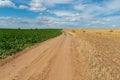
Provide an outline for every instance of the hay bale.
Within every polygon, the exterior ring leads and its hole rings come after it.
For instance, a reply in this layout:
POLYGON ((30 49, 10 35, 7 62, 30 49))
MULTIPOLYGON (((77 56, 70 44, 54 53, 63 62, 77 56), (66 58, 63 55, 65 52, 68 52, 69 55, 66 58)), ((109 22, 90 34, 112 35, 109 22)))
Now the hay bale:
POLYGON ((110 32, 113 32, 113 30, 110 30, 110 32))

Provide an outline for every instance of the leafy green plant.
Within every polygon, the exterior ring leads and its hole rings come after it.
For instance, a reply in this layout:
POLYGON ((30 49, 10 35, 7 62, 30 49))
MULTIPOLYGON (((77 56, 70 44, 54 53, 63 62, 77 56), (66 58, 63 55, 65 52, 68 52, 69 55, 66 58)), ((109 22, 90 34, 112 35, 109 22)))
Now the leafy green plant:
POLYGON ((46 40, 57 36, 61 34, 61 30, 59 29, 36 29, 30 30, 14 29, 0 29, 0 59, 5 58, 7 56, 12 55, 19 51, 23 50, 25 48, 40 42, 42 42, 46 40))

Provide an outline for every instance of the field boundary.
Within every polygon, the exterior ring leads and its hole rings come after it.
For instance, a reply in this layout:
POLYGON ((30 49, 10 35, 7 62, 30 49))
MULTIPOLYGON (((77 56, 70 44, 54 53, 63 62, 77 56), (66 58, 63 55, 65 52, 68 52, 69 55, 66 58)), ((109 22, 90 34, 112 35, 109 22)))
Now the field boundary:
POLYGON ((13 55, 12 56, 8 56, 5 58, 0 60, 0 67, 6 65, 4 64, 8 63, 13 60, 17 58, 30 50, 34 49, 39 46, 45 43, 46 42, 58 37, 62 35, 62 34, 56 37, 52 38, 51 38, 42 42, 38 43, 37 43, 34 45, 30 46, 26 48, 21 51, 17 52, 13 55))

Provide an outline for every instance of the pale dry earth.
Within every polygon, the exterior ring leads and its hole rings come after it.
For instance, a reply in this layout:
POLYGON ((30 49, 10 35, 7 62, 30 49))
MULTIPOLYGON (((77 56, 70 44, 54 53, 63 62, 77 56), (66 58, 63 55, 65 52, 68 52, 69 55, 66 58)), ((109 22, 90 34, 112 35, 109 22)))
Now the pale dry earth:
MULTIPOLYGON (((41 43, 33 48, 26 50, 28 51, 23 51, 23 53, 15 58, 11 59, 3 65, 0 66, 0 80, 120 80, 120 30, 115 30, 111 31, 107 30, 91 30, 85 29, 87 30, 64 30, 63 34, 55 38, 46 41, 42 43, 41 43)), ((5 62, 4 61, 3 59, 0 63, 1 63, 5 62)))

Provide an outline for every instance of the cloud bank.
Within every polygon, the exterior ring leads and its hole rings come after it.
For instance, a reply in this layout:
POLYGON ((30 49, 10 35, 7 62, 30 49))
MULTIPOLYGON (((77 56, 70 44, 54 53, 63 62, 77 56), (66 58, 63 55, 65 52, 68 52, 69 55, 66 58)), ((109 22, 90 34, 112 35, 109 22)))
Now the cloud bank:
POLYGON ((15 0, 0 0, 0 8, 4 8, 7 7, 12 8, 16 10, 21 10, 30 11, 30 14, 36 13, 38 14, 33 17, 35 18, 31 18, 31 16, 24 18, 25 17, 15 16, 0 16, 0 27, 7 27, 8 25, 16 27, 29 28, 33 27, 44 28, 48 27, 49 28, 96 28, 109 28, 116 27, 116 28, 120 27, 120 4, 120 0, 100 0, 102 1, 94 0, 49 0, 28 0, 28 2, 20 2, 20 4, 18 4, 18 0, 14 1, 15 0), (11 23, 7 24, 5 23, 9 22, 10 18, 11 19, 11 23))

